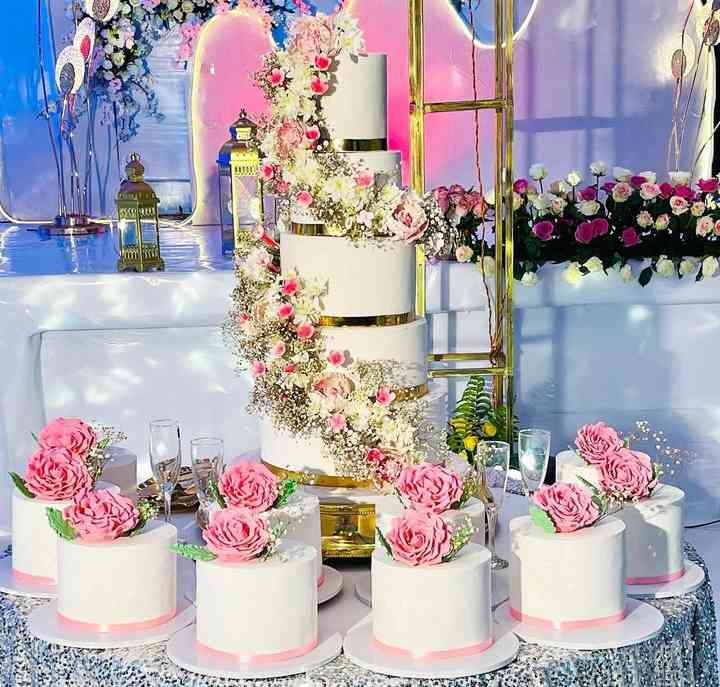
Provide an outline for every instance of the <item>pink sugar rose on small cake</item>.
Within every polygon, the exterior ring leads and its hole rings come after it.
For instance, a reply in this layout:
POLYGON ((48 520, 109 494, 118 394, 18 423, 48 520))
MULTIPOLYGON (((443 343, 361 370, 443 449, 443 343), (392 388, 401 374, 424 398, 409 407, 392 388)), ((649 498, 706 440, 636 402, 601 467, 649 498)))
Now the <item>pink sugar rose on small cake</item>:
POLYGON ((594 424, 588 424, 583 426, 579 429, 576 437, 575 444, 581 456, 587 463, 595 465, 602 463, 608 453, 618 450, 623 444, 616 430, 609 426, 603 422, 599 422, 594 424))
POLYGON ((31 457, 25 474, 25 487, 38 498, 51 501, 69 500, 83 495, 92 488, 93 480, 83 458, 64 447, 45 448, 41 446, 31 457))
POLYGON ((136 527, 139 523, 140 513, 131 499, 121 494, 116 494, 106 490, 91 491, 76 499, 74 503, 64 509, 64 517, 76 531, 81 540, 88 542, 106 542, 113 541, 136 527))
POLYGON ((278 483, 276 477, 263 464, 242 460, 228 468, 224 473, 220 481, 219 490, 229 506, 246 508, 253 513, 260 513, 270 509, 278 497, 278 483))
POLYGON ((419 509, 425 509, 437 514, 445 512, 461 499, 463 492, 463 481, 456 473, 441 466, 426 462, 415 465, 406 466, 402 471, 396 485, 399 492, 404 497, 415 507, 419 509))
POLYGON ((408 509, 399 517, 394 519, 386 537, 394 559, 411 566, 433 565, 441 563, 444 557, 451 552, 452 544, 452 530, 446 521, 438 515, 429 511, 421 511, 408 509))
POLYGON ((251 560, 260 556, 267 546, 270 540, 270 533, 264 520, 246 508, 231 507, 212 513, 208 527, 201 532, 208 549, 221 561, 228 562, 242 562, 251 560))
POLYGON ((38 436, 38 444, 44 448, 62 447, 67 449, 78 457, 84 458, 96 446, 97 436, 92 427, 79 419, 58 417, 42 429, 38 436))
POLYGON ((599 464, 600 480, 600 485, 603 490, 613 495, 626 499, 635 500, 649 497, 657 482, 652 462, 649 456, 643 452, 635 451, 623 447, 607 455, 603 463, 599 464))
POLYGON ((535 494, 533 498, 534 504, 541 509, 548 515, 554 525, 557 532, 568 533, 590 526, 598 520, 601 514, 589 495, 582 488, 575 484, 559 482, 551 486, 543 485, 535 494))

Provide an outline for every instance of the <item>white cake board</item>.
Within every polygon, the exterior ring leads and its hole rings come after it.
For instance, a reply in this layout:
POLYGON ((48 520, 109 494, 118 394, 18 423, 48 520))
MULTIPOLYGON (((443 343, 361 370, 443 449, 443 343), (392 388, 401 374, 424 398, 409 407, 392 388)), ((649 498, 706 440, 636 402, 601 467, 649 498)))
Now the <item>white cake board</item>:
POLYGON ((104 649, 134 647, 156 643, 167 639, 179 630, 195 620, 195 609, 186 599, 178 600, 178 612, 174 618, 163 625, 143 630, 132 630, 125 632, 99 633, 76 629, 61 622, 57 614, 57 602, 53 601, 47 605, 33 610, 28 617, 28 627, 30 634, 42 640, 64 646, 91 649, 104 649))
POLYGON ((623 621, 607 626, 574 630, 565 632, 521 623, 511 617, 509 601, 502 605, 496 613, 500 621, 508 623, 512 631, 525 641, 530 643, 572 650, 597 650, 612 649, 637 644, 656 637, 663 628, 664 620, 662 613, 653 606, 631 598, 627 598, 627 616, 623 621))
POLYGON ((409 657, 395 656, 378 649, 374 645, 371 614, 347 632, 343 645, 343 651, 350 661, 360 667, 373 672, 404 678, 449 679, 466 677, 494 671, 512 662, 519 651, 519 642, 508 626, 494 621, 493 626, 495 641, 493 645, 485 651, 477 655, 433 661, 415 660, 409 657))
POLYGON ((652 585, 627 585, 627 594, 637 598, 649 598, 660 599, 680 596, 695 591, 701 586, 705 579, 705 574, 703 569, 698 565, 686 559, 685 562, 685 574, 680 578, 671 582, 652 585))
POLYGON ((12 573, 12 557, 8 556, 0 560, 0 591, 13 595, 27 597, 44 598, 51 599, 56 597, 56 587, 24 583, 12 573))
POLYGON ((242 679, 261 679, 284 677, 303 673, 321 666, 337 657, 342 650, 342 639, 340 634, 324 628, 321 621, 318 628, 318 645, 314 650, 300 657, 274 663, 245 663, 228 657, 216 656, 199 650, 197 646, 195 624, 186 627, 172 637, 167 646, 167 654, 171 661, 180 667, 191 672, 216 677, 242 679))
POLYGON ((318 589, 318 604, 324 603, 335 597, 341 590, 343 586, 343 578, 342 573, 330 566, 324 565, 322 567, 324 579, 322 584, 318 589))

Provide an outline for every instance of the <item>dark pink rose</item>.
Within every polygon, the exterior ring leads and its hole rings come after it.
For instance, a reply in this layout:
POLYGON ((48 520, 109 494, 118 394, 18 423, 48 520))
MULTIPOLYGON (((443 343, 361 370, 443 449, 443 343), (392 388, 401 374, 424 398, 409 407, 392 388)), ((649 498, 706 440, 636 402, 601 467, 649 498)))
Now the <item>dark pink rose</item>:
POLYGON ((591 242, 594 237, 594 231, 593 222, 587 221, 579 224, 575 232, 575 239, 580 243, 587 244, 591 242))
POLYGON ((625 247, 630 247, 634 246, 638 244, 640 240, 636 230, 632 227, 626 227, 622 232, 622 240, 625 247))
POLYGON ((83 458, 73 453, 69 449, 62 447, 45 448, 41 447, 31 456, 25 475, 25 483, 28 490, 39 498, 52 501, 68 500, 84 495, 92 486, 92 478, 85 463, 83 458))
POLYGON ((543 241, 549 240, 552 236, 554 229, 552 222, 545 220, 539 222, 533 226, 532 233, 538 238, 543 241))
POLYGON ((42 429, 38 436, 38 444, 44 448, 64 447, 72 453, 84 459, 94 447, 97 439, 95 431, 87 424, 79 419, 71 419, 59 417, 42 429))
POLYGON ((605 182, 601 187, 601 191, 602 190, 609 194, 612 193, 613 190, 617 182, 611 181, 607 181, 609 182, 605 182))
POLYGON ((715 193, 718 189, 718 179, 714 178, 707 179, 702 179, 697 182, 697 185, 701 192, 706 193, 715 193))
POLYGON ((588 463, 595 465, 599 464, 604 461, 605 457, 608 453, 617 451, 624 445, 616 430, 603 422, 598 422, 593 424, 587 424, 579 428, 575 441, 575 444, 582 458, 588 463))
POLYGON ((453 184, 450 188, 449 190, 451 194, 457 194, 464 195, 465 193, 465 188, 462 186, 458 184, 453 184))
POLYGON ((247 509, 254 513, 260 513, 270 509, 278 496, 278 484, 276 478, 263 464, 242 460, 236 464, 229 467, 224 473, 220 481, 219 490, 229 506, 242 507, 247 509))
POLYGON ((76 499, 74 503, 64 509, 64 517, 77 532, 81 540, 89 542, 105 542, 114 540, 136 527, 139 521, 139 512, 132 500, 126 496, 106 490, 91 491, 76 499))
POLYGON ((597 237, 608 234, 609 229, 609 225, 608 221, 604 218, 597 218, 591 221, 593 232, 593 236, 597 237))
POLYGON ((405 497, 414 507, 429 510, 434 513, 439 514, 449 510, 451 506, 459 501, 463 493, 463 481, 456 473, 441 466, 426 462, 415 465, 406 466, 402 471, 396 486, 401 495, 405 497))
POLYGON ((675 189, 675 195, 676 195, 687 200, 692 200, 694 196, 694 193, 690 187, 685 185, 678 185, 675 189))
POLYGON ((448 554, 451 548, 451 540, 452 532, 447 522, 440 516, 429 511, 419 511, 411 509, 406 509, 401 516, 393 520, 391 529, 387 533, 386 538, 391 548, 394 559, 411 566, 432 565, 441 563, 444 556, 448 554))
POLYGON ((246 508, 230 507, 212 513, 208 527, 202 531, 202 536, 209 550, 217 556, 220 561, 227 562, 242 562, 251 560, 258 557, 265 549, 270 539, 270 534, 264 520, 246 508))
POLYGON ((640 175, 630 177, 630 183, 634 188, 639 189, 643 184, 647 182, 647 178, 640 175))
POLYGON ((513 191, 519 194, 523 194, 527 192, 529 185, 527 180, 522 178, 516 180, 513 185, 513 191))
POLYGON ((533 500, 536 505, 547 513, 559 533, 570 533, 593 524, 600 518, 600 513, 587 492, 576 484, 558 482, 551 486, 544 485, 535 493, 533 500))
POLYGON ((388 227, 393 235, 398 239, 407 243, 411 243, 422 238, 428 225, 428 219, 425 212, 421 206, 411 195, 406 193, 388 221, 388 227))
POLYGON ((597 199, 597 192, 595 186, 588 186, 579 192, 580 199, 584 201, 592 201, 597 199))
POLYGON ((664 182, 660 184, 660 193, 662 197, 666 199, 671 197, 674 192, 674 188, 672 184, 668 182, 664 182))
POLYGON ((628 449, 623 447, 614 452, 609 453, 599 466, 600 476, 600 485, 603 490, 626 499, 639 499, 648 497, 658 481, 653 478, 653 466, 650 457, 645 453, 628 449))
POLYGON ((443 186, 436 188, 433 192, 433 196, 438 204, 438 205, 443 213, 446 213, 449 208, 449 192, 447 188, 443 186))

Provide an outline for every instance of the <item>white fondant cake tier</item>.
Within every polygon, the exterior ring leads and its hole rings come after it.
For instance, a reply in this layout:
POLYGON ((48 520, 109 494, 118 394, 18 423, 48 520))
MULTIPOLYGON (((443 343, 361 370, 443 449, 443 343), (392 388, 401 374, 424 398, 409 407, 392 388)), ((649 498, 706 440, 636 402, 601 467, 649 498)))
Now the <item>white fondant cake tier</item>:
POLYGON ((387 138, 387 55, 375 53, 353 58, 346 52, 342 52, 337 59, 330 88, 321 100, 322 108, 329 131, 334 139, 357 139, 362 140, 383 139, 387 138))
POLYGON ((560 629, 571 629, 582 623, 618 623, 623 617, 625 606, 624 523, 614 517, 606 517, 595 526, 564 534, 549 534, 535 526, 527 515, 510 520, 511 543, 510 564, 510 605, 512 614, 526 622, 548 624, 560 629))
MULTIPOLYGON (((471 498, 463 508, 447 511, 441 516, 450 523, 462 522, 465 518, 469 518, 476 530, 472 538, 473 542, 484 547, 485 541, 485 509, 483 504, 479 499, 471 498)), ((383 497, 375 504, 376 516, 376 525, 384 536, 391 529, 393 520, 402 514, 403 507, 397 497, 388 495, 383 497)))
POLYGON ((316 550, 312 547, 288 540, 281 545, 278 554, 265 561, 253 561, 246 563, 224 563, 217 560, 197 562, 196 571, 196 608, 197 642, 208 649, 233 654, 246 661, 259 657, 270 657, 277 654, 301 654, 311 650, 317 640, 317 613, 316 550))
POLYGON ((587 487, 580 478, 584 479, 599 488, 599 475, 597 470, 594 466, 587 463, 573 450, 566 450, 557 454, 556 459, 556 481, 577 484, 587 489, 587 487))
MULTIPOLYGON (((51 501, 23 496, 17 489, 13 489, 12 496, 12 565, 14 573, 27 578, 36 578, 38 584, 54 584, 57 579, 57 536, 48 523, 46 509, 50 507, 62 510, 72 504, 72 500, 51 501)), ((96 489, 110 489, 116 492, 120 490, 115 485, 104 482, 97 482, 96 489)))
POLYGON ((316 566, 316 575, 319 584, 322 577, 322 553, 319 502, 318 497, 308 492, 304 488, 299 488, 290 499, 287 505, 279 510, 288 516, 288 524, 287 537, 302 544, 313 547, 317 551, 316 566))
POLYGON ((485 548, 469 543, 452 562, 435 565, 413 567, 393 560, 380 548, 376 548, 372 556, 371 571, 372 580, 373 634, 376 641, 386 648, 403 651, 418 656, 429 653, 479 649, 492 640, 490 553, 485 548))
POLYGON ((57 593, 58 615, 69 621, 104 626, 137 624, 161 624, 174 616, 176 609, 176 554, 169 549, 177 540, 177 530, 173 525, 152 521, 138 536, 122 537, 107 543, 85 543, 78 539, 71 541, 58 538, 58 586, 57 593))
POLYGON ((137 502, 137 455, 124 447, 112 446, 107 449, 107 461, 103 470, 102 476, 104 480, 118 486, 123 494, 137 502))
POLYGON ((327 293, 323 298, 323 315, 343 317, 365 317, 383 315, 404 315, 415 311, 415 247, 395 241, 357 245, 345 238, 304 236, 285 233, 280 236, 281 252, 281 267, 283 272, 296 271, 304 278, 318 278, 327 283, 327 293))
POLYGON ((684 574, 683 531, 683 513, 684 491, 669 485, 661 485, 655 489, 650 497, 639 501, 626 503, 622 510, 614 515, 626 525, 625 540, 626 578, 627 584, 656 584, 677 579, 684 574))

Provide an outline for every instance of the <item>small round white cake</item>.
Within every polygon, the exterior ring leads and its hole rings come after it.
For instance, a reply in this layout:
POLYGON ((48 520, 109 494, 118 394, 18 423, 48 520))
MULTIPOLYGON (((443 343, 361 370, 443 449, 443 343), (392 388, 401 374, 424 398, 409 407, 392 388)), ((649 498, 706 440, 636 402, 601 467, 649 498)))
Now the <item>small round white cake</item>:
POLYGON ((302 544, 313 547, 317 551, 316 567, 318 587, 323 582, 322 559, 321 529, 319 505, 319 498, 300 487, 291 497, 287 505, 279 510, 288 517, 288 526, 287 537, 302 544))
POLYGON ((594 466, 587 463, 573 450, 566 450, 557 454, 556 459, 556 481, 561 482, 577 484, 587 489, 587 485, 582 481, 583 479, 595 486, 599 488, 599 475, 597 470, 594 466))
POLYGON ((596 525, 567 534, 547 533, 532 523, 530 516, 516 517, 510 523, 511 546, 510 563, 510 607, 512 616, 523 622, 561 630, 570 630, 591 625, 613 624, 624 619, 625 606, 624 524, 615 517, 606 517, 596 525))
POLYGON ((197 562, 196 573, 197 641, 200 649, 230 654, 242 662, 283 660, 303 655, 313 649, 317 642, 317 617, 316 550, 312 547, 288 540, 281 544, 279 552, 266 561, 252 561, 245 563, 225 563, 218 560, 197 562))
POLYGON ((70 541, 58 537, 58 614, 63 621, 102 627, 102 631, 123 630, 138 626, 149 627, 160 625, 174 617, 177 603, 176 584, 176 554, 169 548, 177 542, 177 530, 173 525, 152 521, 138 536, 122 537, 108 543, 85 543, 78 539, 70 541))
POLYGON ((118 486, 122 494, 130 498, 135 502, 137 501, 137 455, 131 451, 123 447, 117 446, 111 446, 106 451, 107 460, 103 470, 102 476, 104 480, 118 486))
POLYGON ((372 582, 373 633, 376 645, 381 650, 406 653, 417 658, 426 657, 441 658, 448 655, 479 653, 492 645, 491 586, 490 554, 486 549, 475 544, 468 544, 455 559, 448 563, 414 567, 391 559, 383 549, 376 548, 372 556, 371 570, 372 582))
MULTIPOLYGON (((17 489, 13 489, 12 496, 12 564, 13 574, 27 583, 49 586, 56 584, 57 578, 57 535, 49 525, 46 510, 48 508, 55 508, 61 511, 72 504, 72 500, 52 501, 36 498, 29 498, 21 494, 17 489)), ((96 490, 108 489, 119 493, 119 487, 105 482, 97 482, 96 490)))

